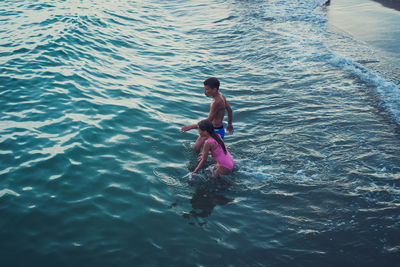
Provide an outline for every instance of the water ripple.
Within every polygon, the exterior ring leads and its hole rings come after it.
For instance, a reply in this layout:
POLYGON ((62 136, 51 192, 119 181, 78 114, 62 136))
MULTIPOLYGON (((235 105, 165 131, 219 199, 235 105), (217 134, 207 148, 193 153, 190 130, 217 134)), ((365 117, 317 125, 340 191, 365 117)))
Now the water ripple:
POLYGON ((0 5, 0 108, 0 174, 2 185, 0 190, 1 238, 8 241, 1 245, 6 265, 27 265, 22 254, 32 256, 31 264, 43 266, 80 262, 87 266, 112 265, 129 266, 133 264, 156 265, 162 262, 168 265, 258 265, 311 264, 348 264, 354 258, 360 259, 359 264, 383 261, 397 253, 399 190, 400 168, 398 164, 399 130, 393 118, 398 97, 393 92, 394 85, 352 60, 334 53, 330 48, 330 42, 345 46, 347 42, 326 30, 325 10, 317 8, 325 1, 158 1, 86 2, 34 3, 3 1, 0 5), (211 161, 203 173, 193 178, 189 173, 196 166, 196 155, 190 150, 198 132, 179 133, 180 126, 194 123, 207 115, 210 101, 203 94, 203 79, 215 75, 221 79, 221 90, 228 98, 234 110, 235 134, 224 139, 237 164, 233 173, 224 183, 210 179, 211 161))

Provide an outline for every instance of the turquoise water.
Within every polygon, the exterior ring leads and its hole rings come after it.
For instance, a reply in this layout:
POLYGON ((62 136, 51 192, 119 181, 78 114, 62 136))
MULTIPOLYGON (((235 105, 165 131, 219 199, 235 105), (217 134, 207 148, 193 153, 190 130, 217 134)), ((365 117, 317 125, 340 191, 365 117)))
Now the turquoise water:
POLYGON ((397 85, 360 63, 364 59, 368 61, 365 44, 327 28, 327 15, 321 1, 218 1, 1 1, 0 6, 0 132, 0 215, 0 266, 274 266, 287 264, 300 266, 345 265, 394 265, 400 258, 400 161, 400 98, 397 85), (181 125, 194 123, 207 116, 210 100, 203 95, 202 81, 211 76, 219 77, 222 90, 233 108, 235 133, 224 140, 236 162, 234 173, 223 182, 212 181, 209 168, 190 180, 188 174, 196 166, 196 156, 190 149, 196 138, 196 131, 180 134, 181 125), (352 49, 356 58, 337 52, 352 49))

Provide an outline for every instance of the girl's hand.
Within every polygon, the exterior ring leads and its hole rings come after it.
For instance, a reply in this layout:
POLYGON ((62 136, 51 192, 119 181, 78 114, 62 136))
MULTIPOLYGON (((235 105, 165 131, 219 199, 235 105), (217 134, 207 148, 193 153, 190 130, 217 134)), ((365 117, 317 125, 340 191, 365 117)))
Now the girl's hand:
POLYGON ((203 152, 199 158, 199 162, 198 165, 194 171, 194 173, 197 173, 199 171, 206 161, 208 156, 210 152, 210 143, 205 143, 203 147, 203 152))

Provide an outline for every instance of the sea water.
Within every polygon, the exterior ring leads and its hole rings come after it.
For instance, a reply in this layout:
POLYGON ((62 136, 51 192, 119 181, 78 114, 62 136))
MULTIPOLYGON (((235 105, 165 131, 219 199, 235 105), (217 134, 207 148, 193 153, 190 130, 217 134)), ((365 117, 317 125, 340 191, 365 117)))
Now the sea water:
POLYGON ((329 29, 326 9, 320 0, 237 1, 233 0, 119 1, 1 1, 0 6, 0 223, 0 266, 262 266, 291 265, 304 266, 393 265, 400 260, 400 115, 399 85, 362 63, 370 60, 369 48, 346 35, 329 29), (232 174, 216 182, 211 176, 212 162, 198 175, 190 176, 197 163, 197 156, 190 149, 197 136, 197 131, 179 133, 182 125, 193 124, 207 116, 211 99, 204 97, 202 81, 211 76, 219 77, 222 91, 234 110, 234 134, 226 136, 225 143, 237 163, 232 174))

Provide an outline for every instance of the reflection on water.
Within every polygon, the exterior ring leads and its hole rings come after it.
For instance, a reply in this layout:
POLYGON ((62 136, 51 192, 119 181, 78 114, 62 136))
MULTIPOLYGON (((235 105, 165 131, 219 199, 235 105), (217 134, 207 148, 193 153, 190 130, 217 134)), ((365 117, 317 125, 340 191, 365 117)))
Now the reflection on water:
MULTIPOLYGON (((207 223, 203 220, 211 215, 213 211, 216 206, 223 206, 229 203, 234 201, 234 198, 224 196, 225 193, 229 192, 229 190, 232 186, 233 182, 229 179, 230 177, 221 178, 205 177, 197 175, 197 179, 195 178, 190 179, 188 183, 194 191, 190 200, 191 207, 191 211, 182 211, 182 215, 185 219, 189 220, 189 224, 194 225, 197 223, 198 225, 202 226, 207 223)), ((178 200, 169 206, 169 208, 175 208, 179 205, 178 200)))
MULTIPOLYGON (((184 218, 188 219, 192 218, 197 219, 198 217, 205 218, 211 215, 214 208, 218 205, 222 206, 227 204, 233 201, 234 199, 226 197, 220 192, 222 188, 213 186, 201 186, 197 187, 190 201, 192 206, 192 210, 188 213, 183 214, 184 218)), ((229 183, 221 179, 218 180, 220 181, 216 181, 212 183, 219 183, 226 191, 229 187, 229 183)))
POLYGON ((0 51, 0 123, 0 240, 1 266, 193 266, 349 266, 392 266, 399 261, 399 250, 400 150, 398 89, 381 77, 371 72, 370 67, 380 62, 347 36, 328 31, 326 11, 342 0, 332 1, 330 6, 315 10, 324 0, 229 1, 199 0, 175 1, 87 1, 82 5, 48 4, 40 1, 0 1, 0 51), (202 119, 209 112, 209 100, 204 97, 201 81, 210 76, 220 77, 222 91, 229 99, 234 112, 235 133, 225 139, 237 166, 227 180, 212 180, 207 169, 190 182, 186 174, 196 166, 190 146, 196 139, 195 133, 180 134, 180 126, 202 119))

